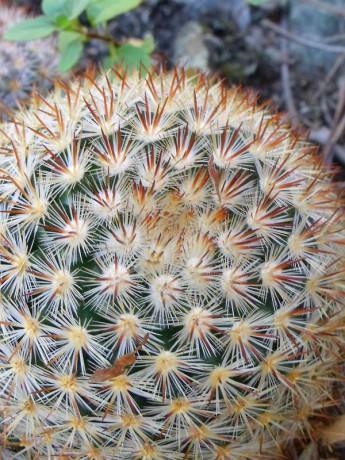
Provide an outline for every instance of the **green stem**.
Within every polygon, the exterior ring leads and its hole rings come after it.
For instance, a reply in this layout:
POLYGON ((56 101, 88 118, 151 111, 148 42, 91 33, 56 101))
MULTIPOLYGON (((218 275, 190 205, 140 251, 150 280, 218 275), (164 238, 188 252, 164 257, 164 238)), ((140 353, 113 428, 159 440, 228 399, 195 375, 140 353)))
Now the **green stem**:
POLYGON ((90 39, 98 39, 104 41, 108 43, 112 43, 117 47, 121 46, 119 45, 121 44, 110 35, 109 34, 103 35, 96 32, 88 31, 87 30, 86 36, 90 39))

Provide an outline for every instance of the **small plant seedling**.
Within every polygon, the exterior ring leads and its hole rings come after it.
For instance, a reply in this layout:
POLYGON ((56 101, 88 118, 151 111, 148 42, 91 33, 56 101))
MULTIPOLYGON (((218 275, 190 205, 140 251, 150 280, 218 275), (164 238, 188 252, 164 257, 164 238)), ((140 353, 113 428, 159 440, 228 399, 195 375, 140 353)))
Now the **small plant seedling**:
POLYGON ((247 3, 254 6, 259 6, 263 4, 268 2, 270 0, 247 0, 247 3))
POLYGON ((142 63, 147 67, 150 63, 150 56, 154 48, 154 43, 151 35, 147 35, 144 39, 133 42, 119 42, 108 33, 107 21, 127 12, 139 6, 142 0, 43 0, 41 7, 43 14, 34 18, 22 20, 8 28, 4 35, 4 39, 12 41, 25 41, 38 39, 58 32, 58 46, 60 54, 59 71, 66 72, 75 66, 80 60, 86 43, 91 40, 97 39, 108 43, 109 56, 103 62, 105 68, 110 68, 115 62, 120 62, 129 67, 139 67, 142 63))

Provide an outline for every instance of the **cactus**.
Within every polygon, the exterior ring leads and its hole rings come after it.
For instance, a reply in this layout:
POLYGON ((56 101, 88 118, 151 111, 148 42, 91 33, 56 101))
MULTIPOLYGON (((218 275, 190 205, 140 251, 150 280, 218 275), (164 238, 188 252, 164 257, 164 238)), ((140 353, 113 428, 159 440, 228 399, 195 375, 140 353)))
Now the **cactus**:
POLYGON ((69 84, 59 81, 47 99, 37 94, 29 108, 1 127, 0 277, 1 283, 0 398, 3 452, 13 452, 14 458, 51 459, 196 459, 233 460, 283 457, 291 441, 307 439, 313 432, 312 418, 322 414, 333 404, 332 385, 340 376, 341 353, 344 345, 344 304, 345 286, 343 197, 315 149, 249 92, 237 87, 228 88, 213 78, 190 76, 182 68, 171 73, 156 71, 145 76, 120 70, 96 78, 92 73, 69 84))
POLYGON ((49 78, 57 75, 58 54, 55 39, 49 38, 22 43, 5 41, 2 37, 4 32, 9 25, 18 22, 26 17, 21 8, 7 6, 5 2, 0 2, 0 100, 10 107, 16 108, 18 103, 22 103, 29 99, 34 84, 40 92, 52 89, 52 82, 49 78))

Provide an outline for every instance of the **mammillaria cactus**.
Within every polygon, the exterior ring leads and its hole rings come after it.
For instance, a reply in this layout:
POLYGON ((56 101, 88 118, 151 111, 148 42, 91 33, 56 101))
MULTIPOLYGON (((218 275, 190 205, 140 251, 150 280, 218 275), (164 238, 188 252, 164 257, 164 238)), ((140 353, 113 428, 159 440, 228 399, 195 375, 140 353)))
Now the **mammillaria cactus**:
POLYGON ((343 199, 314 148, 290 130, 280 119, 258 104, 255 96, 236 87, 228 88, 211 78, 190 76, 182 69, 171 73, 155 72, 146 76, 118 71, 94 79, 91 74, 68 85, 61 81, 47 100, 38 95, 29 109, 2 126, 0 166, 1 173, 0 256, 1 296, 0 322, 1 326, 0 359, 2 438, 4 454, 43 459, 201 459, 234 460, 283 456, 289 441, 311 435, 310 419, 332 404, 332 383, 338 378, 344 339, 344 258, 343 199))

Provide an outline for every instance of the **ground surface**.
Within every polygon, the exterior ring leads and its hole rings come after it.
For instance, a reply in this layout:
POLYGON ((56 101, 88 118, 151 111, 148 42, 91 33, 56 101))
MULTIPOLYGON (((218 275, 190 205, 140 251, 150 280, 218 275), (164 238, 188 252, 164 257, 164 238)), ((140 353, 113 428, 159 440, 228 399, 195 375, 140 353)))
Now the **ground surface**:
MULTIPOLYGON (((319 143, 327 159, 345 166, 345 143, 344 139, 345 123, 345 0, 272 0, 259 7, 251 7, 243 0, 144 0, 141 7, 113 21, 109 31, 121 40, 131 37, 142 38, 145 33, 152 33, 156 43, 155 59, 172 65, 181 64, 217 72, 228 81, 252 87, 262 95, 263 99, 270 99, 278 110, 285 111, 293 123, 297 123, 310 130, 310 139, 319 143)), ((94 42, 89 48, 88 55, 91 59, 99 59, 106 50, 94 42)), ((34 11, 39 11, 40 0, 14 0, 15 3, 27 6, 34 11)), ((339 177, 344 180, 345 176, 342 172, 339 177)))

